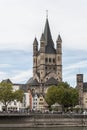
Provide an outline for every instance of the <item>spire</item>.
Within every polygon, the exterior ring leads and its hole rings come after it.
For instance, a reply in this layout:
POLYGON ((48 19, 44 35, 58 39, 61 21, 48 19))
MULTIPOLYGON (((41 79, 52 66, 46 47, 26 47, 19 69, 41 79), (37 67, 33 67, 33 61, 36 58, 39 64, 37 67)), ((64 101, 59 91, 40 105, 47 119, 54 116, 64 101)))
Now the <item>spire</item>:
POLYGON ((56 42, 62 42, 61 36, 59 34, 56 42))
POLYGON ((38 42, 36 36, 33 43, 33 45, 38 45, 38 42))
POLYGON ((46 10, 46 17, 48 20, 48 10, 46 10))
POLYGON ((54 45, 51 34, 49 25, 48 18, 46 18, 46 22, 44 30, 44 34, 46 45, 54 47, 54 45))

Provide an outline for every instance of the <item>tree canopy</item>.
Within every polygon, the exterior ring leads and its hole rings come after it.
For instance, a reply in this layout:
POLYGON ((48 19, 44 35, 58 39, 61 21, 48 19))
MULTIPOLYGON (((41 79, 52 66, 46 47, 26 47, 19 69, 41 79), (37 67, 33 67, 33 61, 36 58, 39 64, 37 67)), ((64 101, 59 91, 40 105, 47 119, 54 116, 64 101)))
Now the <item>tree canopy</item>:
POLYGON ((52 104, 56 103, 56 102, 60 104, 64 107, 70 107, 74 106, 78 104, 78 92, 76 88, 70 87, 70 85, 66 82, 62 82, 61 84, 60 82, 58 86, 53 86, 49 87, 45 98, 49 106, 53 105, 52 104))
POLYGON ((22 102, 23 96, 23 92, 24 91, 20 90, 13 91, 13 88, 11 83, 7 83, 4 82, 0 83, 0 102, 2 102, 5 107, 5 110, 7 110, 7 107, 10 102, 15 100, 20 101, 22 102))

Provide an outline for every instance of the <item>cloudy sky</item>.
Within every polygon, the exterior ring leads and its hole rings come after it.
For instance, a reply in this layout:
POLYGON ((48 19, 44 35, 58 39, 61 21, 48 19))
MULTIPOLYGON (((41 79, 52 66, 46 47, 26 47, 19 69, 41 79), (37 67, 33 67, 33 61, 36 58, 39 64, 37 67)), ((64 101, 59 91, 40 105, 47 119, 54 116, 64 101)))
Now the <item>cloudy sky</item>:
POLYGON ((10 78, 13 83, 26 83, 28 79, 32 76, 32 46, 35 36, 37 37, 39 43, 41 35, 42 31, 43 32, 45 24, 46 18, 46 10, 48 10, 48 17, 51 31, 54 42, 55 44, 58 34, 60 34, 61 35, 63 43, 62 42, 63 50, 63 80, 68 82, 71 86, 75 86, 76 84, 76 74, 79 73, 83 73, 84 75, 84 81, 87 81, 87 0, 0 0, 0 81, 4 80, 2 79, 10 78))

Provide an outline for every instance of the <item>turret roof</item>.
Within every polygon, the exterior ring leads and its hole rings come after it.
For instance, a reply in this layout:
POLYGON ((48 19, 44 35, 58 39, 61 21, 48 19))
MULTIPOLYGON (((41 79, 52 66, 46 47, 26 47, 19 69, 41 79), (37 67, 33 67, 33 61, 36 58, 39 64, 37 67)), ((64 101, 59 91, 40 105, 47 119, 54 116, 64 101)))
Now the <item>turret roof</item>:
POLYGON ((38 42, 36 36, 33 43, 34 45, 38 45, 38 42))
POLYGON ((57 42, 62 42, 61 36, 59 35, 58 34, 57 42))
POLYGON ((45 38, 43 32, 40 39, 40 41, 45 41, 45 38))

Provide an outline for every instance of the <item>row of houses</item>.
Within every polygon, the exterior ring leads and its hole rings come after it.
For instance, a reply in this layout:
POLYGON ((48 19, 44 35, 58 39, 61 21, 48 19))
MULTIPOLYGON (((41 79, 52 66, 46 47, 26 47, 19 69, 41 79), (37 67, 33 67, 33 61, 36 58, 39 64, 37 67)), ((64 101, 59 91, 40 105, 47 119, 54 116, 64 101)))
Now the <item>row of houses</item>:
MULTIPOLYGON (((47 105, 44 98, 44 95, 40 93, 33 93, 33 91, 29 89, 27 85, 25 84, 14 84, 10 81, 12 80, 7 79, 2 81, 3 82, 11 83, 13 88, 13 92, 14 91, 21 89, 24 91, 23 101, 21 102, 15 100, 10 102, 8 105, 7 109, 9 110, 7 111, 15 111, 24 112, 29 109, 29 110, 34 111, 44 111, 46 109, 47 105)), ((4 106, 2 102, 0 102, 0 110, 1 112, 4 111, 4 106)))

